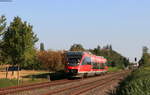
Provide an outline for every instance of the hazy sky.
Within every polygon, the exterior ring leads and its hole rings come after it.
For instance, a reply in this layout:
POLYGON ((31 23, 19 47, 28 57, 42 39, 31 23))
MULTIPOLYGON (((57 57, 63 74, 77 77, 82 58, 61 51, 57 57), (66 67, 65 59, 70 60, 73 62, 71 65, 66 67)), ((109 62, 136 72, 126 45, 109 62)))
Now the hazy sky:
POLYGON ((132 61, 134 57, 140 57, 142 50, 142 46, 149 46, 150 42, 150 0, 12 0, 12 2, 0 2, 0 15, 3 14, 7 17, 8 24, 12 20, 14 16, 19 16, 25 21, 29 22, 34 28, 34 32, 39 36, 39 42, 44 42, 46 49, 52 49, 56 50, 65 49, 69 49, 72 44, 76 43, 80 43, 86 48, 92 48, 97 47, 97 45, 103 46, 107 44, 111 44, 115 50, 119 52, 123 55, 130 58, 132 61))

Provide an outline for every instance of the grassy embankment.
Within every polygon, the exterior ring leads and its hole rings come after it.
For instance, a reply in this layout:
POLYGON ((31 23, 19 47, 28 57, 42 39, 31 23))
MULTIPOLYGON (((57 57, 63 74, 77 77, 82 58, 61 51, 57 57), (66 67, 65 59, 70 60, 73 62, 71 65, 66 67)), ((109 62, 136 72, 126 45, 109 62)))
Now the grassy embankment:
POLYGON ((145 64, 147 65, 142 66, 138 69, 131 73, 125 80, 121 82, 119 87, 117 88, 116 93, 113 94, 116 95, 150 95, 150 64, 145 64))

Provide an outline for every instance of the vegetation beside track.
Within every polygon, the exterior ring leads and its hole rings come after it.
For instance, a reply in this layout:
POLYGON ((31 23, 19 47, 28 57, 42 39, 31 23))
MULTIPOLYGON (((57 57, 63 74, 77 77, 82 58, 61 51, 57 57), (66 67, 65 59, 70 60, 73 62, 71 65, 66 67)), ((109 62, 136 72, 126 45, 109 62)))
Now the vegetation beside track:
POLYGON ((17 80, 15 79, 0 79, 0 88, 12 86, 16 86, 17 84, 17 80))
POLYGON ((117 72, 123 70, 117 67, 109 67, 108 70, 108 72, 117 72))
MULTIPOLYGON (((16 79, 9 79, 4 78, 0 79, 0 88, 10 87, 15 86, 17 86, 18 84, 18 80, 16 79)), ((32 84, 37 83, 49 81, 46 79, 39 79, 35 78, 31 78, 27 80, 21 80, 19 81, 19 85, 23 85, 32 84)))
POLYGON ((142 67, 135 71, 130 74, 125 80, 121 82, 119 87, 118 87, 116 92, 115 95, 149 95, 150 93, 150 66, 145 66, 147 67, 142 67))
POLYGON ((143 56, 141 60, 142 60, 142 63, 139 68, 131 73, 126 79, 121 82, 119 87, 117 89, 115 93, 112 94, 117 95, 150 95, 150 54, 146 54, 148 53, 144 54, 143 55, 143 56))

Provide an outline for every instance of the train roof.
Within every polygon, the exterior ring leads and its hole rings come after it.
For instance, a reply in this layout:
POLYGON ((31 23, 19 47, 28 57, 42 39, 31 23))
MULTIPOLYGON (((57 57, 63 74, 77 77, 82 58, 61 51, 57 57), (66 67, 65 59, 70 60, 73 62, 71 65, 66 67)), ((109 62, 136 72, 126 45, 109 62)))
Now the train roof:
POLYGON ((66 53, 67 56, 74 55, 84 55, 85 54, 95 56, 97 55, 93 55, 91 52, 83 51, 69 51, 67 52, 66 53))
POLYGON ((70 51, 66 52, 67 57, 68 56, 71 55, 83 55, 84 53, 85 52, 77 51, 70 51))

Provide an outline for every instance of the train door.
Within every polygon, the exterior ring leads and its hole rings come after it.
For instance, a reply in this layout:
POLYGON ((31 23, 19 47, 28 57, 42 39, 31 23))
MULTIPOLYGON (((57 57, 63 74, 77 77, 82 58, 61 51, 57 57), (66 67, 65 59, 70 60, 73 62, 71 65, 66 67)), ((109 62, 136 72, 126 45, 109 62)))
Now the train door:
POLYGON ((80 71, 83 72, 87 72, 91 71, 91 58, 89 57, 84 57, 84 58, 80 65, 80 71))

